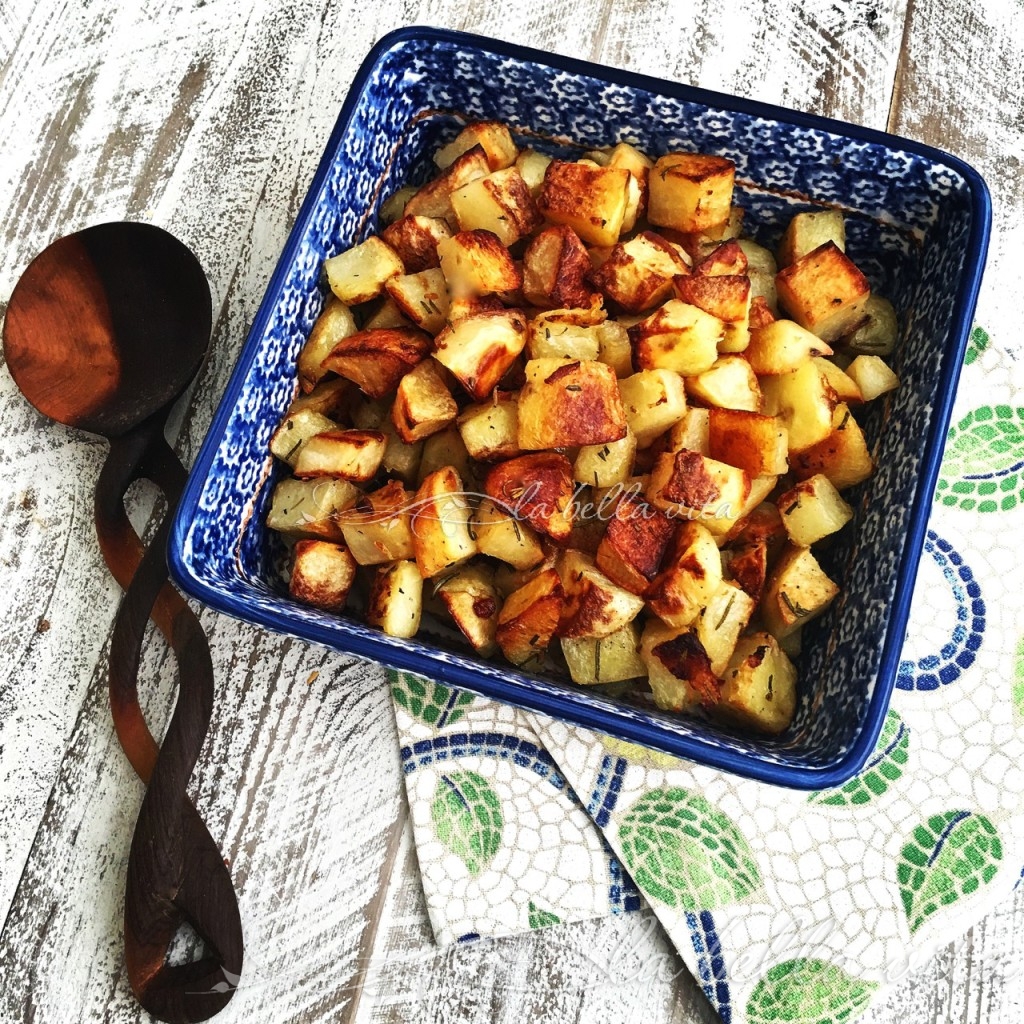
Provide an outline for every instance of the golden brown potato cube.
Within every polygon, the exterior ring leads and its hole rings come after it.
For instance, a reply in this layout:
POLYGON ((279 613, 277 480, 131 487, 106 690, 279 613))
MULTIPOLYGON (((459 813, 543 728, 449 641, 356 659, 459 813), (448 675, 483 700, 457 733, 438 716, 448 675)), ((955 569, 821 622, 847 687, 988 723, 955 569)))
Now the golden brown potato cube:
POLYGON ((779 639, 800 628, 823 613, 839 593, 839 587, 824 572, 809 548, 788 546, 783 552, 768 578, 760 609, 767 630, 779 639))
POLYGON ((397 253, 385 242, 375 235, 338 255, 325 260, 324 267, 331 290, 338 299, 349 305, 365 302, 381 294, 388 279, 404 272, 404 267, 397 253))
POLYGON ((461 477, 450 465, 428 475, 416 493, 411 521, 416 562, 422 576, 429 579, 466 561, 478 552, 470 526, 471 512, 461 477))
POLYGON ((449 167, 456 159, 475 147, 479 145, 485 154, 490 170, 497 170, 513 166, 518 155, 518 149, 507 126, 500 121, 479 121, 467 124, 450 143, 438 149, 434 155, 435 164, 442 169, 449 167))
POLYGON ((663 568, 651 583, 646 595, 649 608, 663 621, 674 628, 679 629, 693 622, 721 584, 723 576, 721 555, 714 536, 703 523, 691 520, 685 520, 680 523, 663 560, 663 568))
POLYGON ((719 156, 687 153, 670 153, 658 159, 649 173, 648 220, 655 225, 673 228, 682 232, 694 232, 703 231, 728 220, 732 201, 735 172, 735 166, 732 161, 719 156))
POLYGON ((281 533, 299 537, 316 537, 338 542, 344 537, 338 517, 360 497, 360 492, 351 482, 339 479, 300 480, 288 477, 275 486, 266 520, 267 527, 281 533))
POLYGON ((733 539, 734 544, 737 548, 743 545, 765 543, 769 557, 775 557, 788 538, 777 506, 773 503, 765 501, 752 509, 743 520, 733 539))
POLYGON ((502 310, 491 312, 483 312, 463 317, 442 331, 435 339, 435 358, 452 372, 471 396, 479 402, 491 394, 525 346, 527 331, 526 319, 520 310, 502 310))
POLYGON ((587 308, 555 309, 539 313, 530 321, 528 331, 527 352, 530 359, 554 358, 566 360, 596 360, 600 352, 601 340, 601 331, 606 315, 600 303, 600 297, 596 296, 597 301, 587 308))
POLYGON ((761 393, 757 378, 749 363, 740 355, 721 355, 710 368, 698 374, 687 377, 685 384, 688 396, 709 406, 755 412, 760 410, 762 402, 761 393))
POLYGON ((613 581, 633 593, 642 596, 646 595, 661 568, 665 553, 675 533, 677 524, 638 495, 626 495, 617 504, 597 549, 596 564, 613 581))
POLYGON ((870 286, 864 275, 833 242, 827 242, 778 272, 775 278, 779 303, 797 323, 829 342, 853 331, 865 320, 864 309, 870 294, 870 286))
POLYGON ((756 604, 761 601, 767 576, 768 558, 768 546, 764 540, 732 546, 728 553, 727 560, 723 551, 723 562, 728 574, 756 604))
POLYGON ((517 569, 524 570, 536 567, 544 560, 544 550, 536 533, 527 523, 520 521, 495 505, 491 499, 483 499, 473 517, 473 529, 476 535, 479 552, 490 557, 497 558, 517 569))
POLYGON ((691 406, 684 415, 659 441, 659 453, 663 451, 674 452, 686 449, 697 452, 706 456, 711 455, 709 444, 710 430, 710 409, 691 406))
POLYGON ((619 381, 619 389, 629 430, 636 436, 638 449, 648 448, 653 441, 680 420, 687 411, 684 383, 680 375, 672 370, 655 369, 642 371, 619 381))
POLYGON ((719 343, 719 350, 725 352, 736 352, 745 350, 749 340, 748 330, 751 290, 750 279, 744 275, 720 276, 704 276, 697 274, 677 277, 674 282, 674 293, 681 301, 697 307, 723 321, 725 328, 722 339, 719 343))
POLYGON ((640 634, 635 622, 631 622, 610 635, 600 638, 562 638, 560 642, 563 654, 573 682, 582 685, 606 684, 646 676, 647 670, 639 655, 640 634))
POLYGON ((522 285, 521 273, 507 248, 493 232, 485 230, 461 231, 437 244, 440 263, 451 296, 486 295, 517 289, 522 285))
POLYGON ((338 424, 312 409, 301 409, 296 412, 288 412, 271 437, 269 447, 272 454, 294 467, 302 448, 315 436, 325 432, 339 429, 338 424))
POLYGON ((636 148, 627 142, 620 142, 610 152, 607 166, 622 167, 629 171, 638 186, 638 198, 632 223, 624 228, 630 231, 634 222, 646 215, 649 191, 649 173, 655 162, 636 148))
POLYGON ((437 243, 452 235, 446 220, 437 217, 417 216, 404 216, 385 227, 380 236, 397 254, 403 263, 406 273, 412 274, 440 267, 439 258, 437 254, 437 243))
POLYGON ((596 292, 585 282, 591 268, 589 256, 579 237, 569 226, 554 225, 538 232, 529 243, 523 255, 523 293, 527 300, 535 306, 569 308, 590 307, 596 292))
POLYGON ((776 320, 775 316, 764 297, 760 295, 752 295, 748 323, 748 330, 752 331, 767 326, 776 320))
POLYGON ((475 467, 456 425, 452 424, 443 430, 427 438, 424 442, 418 477, 419 485, 432 473, 449 466, 454 468, 464 482, 475 483, 476 479, 475 467))
POLYGON ((633 375, 632 348, 626 325, 613 320, 609 320, 600 325, 598 331, 599 348, 597 359, 612 368, 620 380, 633 375))
POLYGON ((328 369, 354 382, 371 398, 381 398, 395 390, 401 378, 429 354, 432 344, 430 335, 416 328, 379 328, 365 329, 339 342, 325 359, 323 365, 328 369))
POLYGON ((560 636, 575 638, 600 638, 616 632, 634 619, 644 607, 641 598, 616 584, 598 569, 592 558, 581 551, 571 549, 564 552, 557 565, 565 597, 558 632, 560 636))
POLYGON ((845 225, 842 211, 827 209, 815 212, 803 212, 795 215, 790 222, 779 245, 778 254, 778 265, 784 268, 827 242, 833 242, 841 251, 845 251, 845 225))
POLYGON ((540 659, 550 642, 558 625, 563 599, 562 585, 558 573, 552 568, 539 573, 508 596, 498 616, 496 640, 506 659, 519 667, 540 659))
POLYGON ((791 458, 791 467, 798 480, 806 479, 818 473, 823 473, 839 491, 863 482, 874 473, 874 463, 868 448, 863 432, 845 404, 840 403, 833 412, 831 432, 820 442, 801 451, 791 458))
POLYGON ((338 517, 345 543, 359 565, 373 565, 415 557, 410 516, 415 494, 405 489, 398 481, 390 481, 384 487, 358 498, 357 502, 338 517))
POLYGON ((752 477, 782 474, 788 472, 788 431, 777 417, 765 416, 755 412, 712 407, 709 411, 708 447, 711 458, 736 466, 752 477))
POLYGON ((717 245, 697 262, 693 269, 693 275, 711 277, 734 276, 746 276, 748 269, 748 260, 745 249, 738 240, 733 239, 717 245))
POLYGON ((722 321, 697 307, 676 299, 670 299, 648 317, 629 328, 629 335, 633 350, 634 364, 642 369, 667 369, 686 376, 703 372, 712 366, 718 355, 718 345, 724 337, 724 326, 722 321))
POLYGON ((289 593, 301 602, 330 611, 340 611, 346 603, 349 591, 355 579, 357 564, 344 545, 318 540, 306 540, 296 542, 289 586, 289 593))
POLYGON ((300 352, 297 362, 300 387, 304 393, 309 393, 328 371, 321 364, 339 341, 357 332, 355 320, 348 306, 332 294, 328 298, 324 308, 314 324, 308 339, 300 352))
POLYGON ((332 377, 319 383, 307 394, 299 394, 292 402, 286 415, 291 416, 303 411, 315 412, 336 423, 350 419, 350 412, 357 390, 351 382, 343 378, 332 377))
POLYGON ((390 417, 398 433, 407 444, 422 440, 438 432, 454 421, 458 413, 458 407, 449 390, 440 366, 435 360, 426 359, 403 377, 398 386, 390 417))
POLYGON ((490 462, 511 458, 522 453, 518 443, 518 396, 513 393, 496 392, 494 399, 467 406, 458 418, 458 428, 466 448, 472 458, 478 461, 490 462))
POLYGON ((722 676, 736 647, 740 634, 746 627, 755 610, 755 601, 735 582, 723 580, 697 618, 696 623, 697 635, 709 658, 712 671, 716 676, 722 676))
POLYGON ((485 493, 493 500, 498 508, 520 519, 524 519, 537 531, 551 537, 556 543, 567 541, 571 534, 574 516, 573 498, 575 491, 570 464, 564 456, 554 452, 542 452, 518 457, 498 464, 489 470, 484 483, 485 493))
POLYGON ((810 359, 796 369, 782 375, 761 377, 761 383, 765 412, 779 416, 788 431, 790 456, 816 444, 828 436, 832 429, 833 413, 838 401, 835 391, 810 359))
POLYGON ((413 274, 399 275, 390 279, 385 286, 388 293, 404 317, 416 326, 432 334, 438 333, 448 322, 449 301, 446 280, 440 269, 434 268, 413 274))
POLYGON ((528 362, 526 368, 526 383, 519 395, 518 443, 521 449, 529 451, 605 443, 623 438, 627 431, 626 419, 614 370, 598 361, 570 361, 559 359, 535 359, 528 362))
POLYGON ((571 227, 584 242, 597 246, 614 245, 622 232, 629 195, 630 172, 620 167, 598 167, 557 160, 553 160, 548 166, 543 185, 537 199, 541 213, 551 222, 571 227))
POLYGON ((750 478, 750 488, 746 498, 739 506, 725 533, 716 533, 716 539, 723 545, 733 543, 742 533, 749 517, 777 488, 779 478, 775 475, 769 474, 750 478))
POLYGON ((456 220, 450 199, 451 193, 491 171, 484 149, 477 145, 456 158, 440 175, 420 188, 407 202, 404 209, 404 216, 424 216, 444 219, 451 225, 456 225, 456 220))
POLYGON ((853 518, 853 509, 845 502, 829 479, 821 473, 800 482, 780 496, 777 501, 783 523, 790 539, 797 546, 808 547, 824 537, 836 532, 853 518))
POLYGON ((532 195, 536 198, 542 189, 545 175, 548 167, 552 160, 550 156, 536 151, 531 148, 521 150, 516 160, 515 164, 532 195))
POLYGON ((745 351, 745 356, 756 374, 760 376, 785 374, 796 369, 813 357, 832 355, 832 349, 816 335, 790 320, 780 319, 750 332, 750 343, 745 351))
POLYGON ((861 390, 856 381, 837 365, 829 359, 822 357, 813 357, 812 361, 822 375, 835 392, 839 401, 852 405, 862 404, 865 399, 861 390))
POLYGON ((675 712, 689 711, 701 707, 710 707, 717 703, 721 681, 712 672, 709 658, 693 628, 675 629, 653 618, 647 622, 641 638, 640 655, 648 671, 648 680, 656 705, 664 710, 675 712))
POLYGON ((386 447, 386 436, 379 431, 346 430, 333 430, 321 433, 309 439, 299 452, 294 465, 294 474, 301 479, 330 476, 364 483, 374 477, 380 467, 386 447))
POLYGON ((751 478, 741 469, 686 450, 659 455, 652 469, 645 494, 650 502, 673 516, 699 518, 706 528, 714 534, 727 533, 739 517, 750 492, 751 478))
POLYGON ((450 301, 448 318, 450 324, 454 325, 457 321, 483 313, 494 313, 503 312, 506 308, 499 298, 495 295, 483 296, 468 296, 450 296, 450 301))
POLYGON ((712 711, 715 717, 743 728, 770 735, 782 733, 792 721, 796 706, 796 669, 774 637, 767 633, 754 633, 740 639, 725 673, 720 692, 720 699, 712 711))
POLYGON ((635 436, 627 429, 626 435, 619 440, 598 444, 581 446, 573 466, 574 480, 600 489, 623 483, 630 477, 637 447, 635 436))
POLYGON ((591 279, 605 296, 629 312, 639 312, 651 309, 666 300, 672 292, 673 277, 689 274, 689 266, 679 250, 655 232, 644 231, 625 242, 616 243, 609 255, 591 275, 591 279))
POLYGON ((464 566, 437 586, 436 592, 454 622, 476 651, 484 656, 489 656, 498 648, 495 639, 500 601, 493 579, 493 571, 481 565, 464 566))
MULTIPOLYGON (((850 364, 846 372, 849 377, 856 385, 864 401, 871 401, 880 396, 899 387, 899 378, 878 355, 862 355, 856 357, 850 364)), ((840 399, 848 401, 840 392, 840 399)))
POLYGON ((402 638, 412 638, 418 632, 422 613, 422 596, 423 582, 415 562, 404 559, 376 569, 371 586, 366 613, 366 621, 391 636, 402 638))
POLYGON ((511 246, 520 239, 529 235, 544 222, 535 201, 520 174, 513 166, 474 180, 451 194, 450 200, 461 231, 486 230, 492 232, 505 246, 511 246))

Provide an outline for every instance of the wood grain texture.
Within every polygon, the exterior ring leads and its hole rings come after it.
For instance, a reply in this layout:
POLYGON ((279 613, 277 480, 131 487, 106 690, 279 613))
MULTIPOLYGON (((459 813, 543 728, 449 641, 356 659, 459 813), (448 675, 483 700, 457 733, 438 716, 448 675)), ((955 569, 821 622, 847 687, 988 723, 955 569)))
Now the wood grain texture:
MULTIPOLYGON (((29 5, 0 0, 0 124, 6 144, 0 166, 0 310, 28 258, 59 234, 110 218, 152 219, 194 248, 211 279, 216 319, 210 357, 173 426, 186 465, 198 449, 355 70, 374 39, 398 25, 424 23, 460 28, 880 127, 938 142, 981 165, 996 188, 997 224, 992 263, 1007 275, 1020 264, 1021 39, 1012 17, 1016 5, 963 0, 949 9, 889 0, 737 0, 562 0, 485 3, 481 0, 406 0, 372 6, 344 0, 77 5, 55 0, 29 5)), ((249 959, 242 989, 219 1020, 393 1022, 715 1020, 661 932, 639 916, 595 921, 440 953, 432 944, 408 834, 389 702, 380 669, 204 612, 219 693, 211 733, 189 790, 228 858, 239 891, 249 959)), ((0 462, 6 483, 0 503, 0 885, 0 1021, 144 1020, 122 977, 120 922, 126 855, 142 793, 114 741, 105 700, 105 654, 118 591, 106 575, 90 522, 91 496, 104 452, 103 443, 46 423, 22 402, 6 373, 0 375, 0 462)), ((868 1017, 872 1024, 1020 1021, 1024 897, 1018 896, 900 985, 868 1017)), ((174 663, 154 637, 142 662, 147 716, 165 723, 174 691, 174 663)), ((993 290, 991 274, 981 305, 1002 315, 1017 290, 1008 276, 993 290)), ((142 488, 132 506, 138 527, 149 521, 154 496, 142 488)))

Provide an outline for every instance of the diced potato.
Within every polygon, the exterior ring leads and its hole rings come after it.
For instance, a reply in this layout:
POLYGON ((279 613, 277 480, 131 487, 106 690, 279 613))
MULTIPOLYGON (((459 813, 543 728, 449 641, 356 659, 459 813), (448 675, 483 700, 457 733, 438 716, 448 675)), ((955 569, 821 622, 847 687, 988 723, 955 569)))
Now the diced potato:
POLYGON ((400 479, 406 484, 414 486, 418 483, 419 468, 422 458, 424 443, 420 441, 410 443, 403 440, 399 435, 390 417, 384 421, 381 428, 387 439, 387 443, 381 465, 384 472, 400 479))
POLYGON ((869 478, 874 471, 874 463, 867 446, 863 432, 845 404, 840 403, 833 412, 831 432, 821 441, 791 457, 791 468, 799 480, 806 479, 818 473, 824 473, 839 491, 855 485, 869 478))
POLYGON ((547 168, 553 159, 549 156, 529 148, 520 151, 515 164, 532 195, 536 198, 542 189, 547 168))
POLYGON ((504 123, 496 121, 478 121, 467 124, 451 142, 440 148, 434 153, 434 162, 442 170, 450 166, 456 159, 475 147, 479 145, 485 154, 490 170, 496 170, 512 166, 515 162, 519 152, 508 128, 504 123))
POLYGON ((661 236, 651 231, 644 231, 625 242, 620 242, 614 246, 609 256, 591 276, 593 282, 605 296, 627 311, 639 312, 651 309, 671 296, 673 277, 689 274, 688 264, 679 250, 661 236))
POLYGON ((864 400, 863 393, 855 380, 831 360, 823 357, 813 357, 812 361, 835 392, 838 400, 845 403, 860 405, 864 400))
POLYGON ((470 528, 471 510, 461 478, 453 468, 448 466, 429 474, 420 486, 416 494, 411 522, 416 563, 423 578, 430 579, 442 572, 460 565, 477 553, 477 546, 470 528))
POLYGON ((737 240, 732 239, 717 245, 702 257, 695 265, 693 269, 693 275, 700 277, 714 277, 745 276, 748 269, 748 262, 744 249, 737 240))
POLYGON ((270 438, 269 449, 274 456, 294 466, 304 446, 315 436, 322 433, 340 429, 338 424, 312 409, 301 409, 296 412, 287 414, 270 438))
POLYGON ((741 469, 686 450, 660 454, 652 469, 646 492, 648 500, 673 516, 697 518, 714 534, 726 533, 740 516, 740 511, 748 497, 751 484, 750 477, 741 469))
POLYGON ((476 475, 474 466, 458 428, 453 424, 426 439, 423 447, 418 478, 420 485, 431 474, 447 466, 454 468, 464 482, 474 481, 476 475))
POLYGON ((505 658, 515 665, 522 666, 541 658, 558 626, 562 605, 563 595, 560 577, 553 568, 538 573, 528 582, 508 596, 498 616, 496 640, 505 658))
POLYGON ((718 345, 724 335, 724 326, 722 321, 697 307, 672 298, 649 316, 628 330, 634 353, 634 363, 642 369, 668 369, 684 375, 698 374, 710 368, 718 357, 718 345))
POLYGON ((748 239, 738 239, 737 242, 747 259, 747 274, 751 282, 751 298, 752 304, 759 298, 763 299, 772 315, 778 316, 777 293, 775 279, 778 269, 774 256, 770 250, 748 239))
POLYGON ((473 528, 480 553, 503 561, 517 569, 524 570, 537 567, 544 560, 544 550, 536 533, 527 523, 520 521, 495 505, 494 501, 484 498, 473 515, 473 528))
POLYGON ((324 268, 330 288, 337 298, 348 305, 365 302, 381 294, 386 281, 391 277, 404 273, 404 267, 397 253, 385 242, 377 236, 371 236, 363 242, 324 262, 324 268))
POLYGON ((294 472, 297 477, 304 479, 329 476, 365 483, 374 477, 380 467, 386 447, 386 436, 378 431, 344 430, 331 430, 316 435, 308 440, 298 453, 294 465, 294 472))
POLYGON ((687 409, 683 379, 675 371, 663 369, 641 371, 618 382, 628 428, 636 436, 638 449, 645 448, 682 418, 687 409))
MULTIPOLYGON (((691 406, 683 416, 663 437, 664 451, 674 452, 686 449, 707 456, 711 455, 710 446, 710 409, 691 406)), ((727 462, 731 460, 718 456, 713 456, 727 462)))
POLYGON ((685 384, 688 396, 713 407, 758 412, 761 406, 761 393, 757 378, 746 359, 738 355, 724 355, 719 357, 709 369, 687 378, 685 384))
POLYGON ((878 355, 858 355, 845 371, 859 388, 864 401, 871 401, 880 396, 899 387, 899 378, 878 355))
POLYGON ((656 704, 659 708, 678 713, 711 706, 718 702, 720 682, 711 670, 710 660, 693 627, 675 629, 655 619, 647 622, 641 637, 640 656, 647 669, 648 681, 656 704))
POLYGON ((283 480, 275 486, 266 520, 267 527, 281 533, 298 537, 318 537, 336 542, 344 540, 339 516, 360 497, 360 492, 351 482, 339 479, 303 480, 289 478, 283 480))
POLYGON ((670 153, 658 159, 649 174, 648 220, 653 224, 686 232, 703 231, 728 220, 732 201, 735 170, 733 162, 720 156, 686 153, 670 153))
POLYGON ((716 676, 722 676, 735 649, 741 633, 746 627, 756 607, 754 600, 735 582, 723 580, 696 619, 697 635, 709 658, 712 671, 716 676))
POLYGON ((575 512, 573 498, 575 490, 570 463, 564 456, 553 451, 520 456, 498 464, 487 473, 484 484, 485 493, 496 503, 497 507, 521 519, 526 519, 534 529, 558 542, 566 542, 571 534, 575 512))
POLYGON ((590 260, 586 250, 576 233, 568 226, 555 225, 544 229, 532 238, 523 255, 523 292, 527 300, 534 305, 542 307, 589 308, 595 293, 586 281, 590 268, 590 260))
POLYGON ((674 293, 682 301, 702 309, 723 322, 723 335, 718 344, 719 352, 730 353, 744 351, 749 343, 749 317, 751 297, 751 281, 746 275, 713 276, 696 274, 677 277, 674 282, 674 293))
POLYGON ((302 411, 313 411, 336 423, 348 419, 356 390, 352 382, 342 378, 332 377, 318 383, 312 390, 305 394, 298 394, 291 404, 285 417, 292 416, 302 411))
POLYGON ((399 383, 391 415, 392 421, 401 438, 408 443, 422 440, 438 432, 454 421, 458 413, 458 406, 449 390, 440 365, 434 360, 425 360, 405 375, 399 383))
POLYGON ((734 580, 755 603, 759 603, 762 597, 767 577, 768 557, 768 545, 764 540, 732 545, 727 552, 723 552, 723 564, 729 577, 734 580))
POLYGON ((491 394, 525 346, 527 330, 526 320, 521 311, 512 309, 492 312, 483 312, 464 317, 451 324, 436 337, 434 357, 454 374, 473 398, 479 402, 491 394))
POLYGON ((748 323, 748 327, 750 331, 764 327, 775 321, 777 318, 769 307, 764 297, 759 295, 752 296, 748 323))
POLYGON ((747 411, 714 408, 709 410, 708 453, 712 458, 740 468, 752 477, 782 474, 788 472, 788 430, 778 418, 747 411))
POLYGON ((309 393, 328 371, 322 366, 323 361, 330 353, 338 342, 358 331, 355 320, 348 306, 332 294, 327 301, 298 357, 297 364, 300 387, 304 393, 309 393))
POLYGON ((746 498, 735 511, 725 533, 715 531, 712 523, 712 532, 716 532, 716 538, 720 545, 730 544, 744 532, 748 519, 777 487, 778 477, 770 474, 750 478, 750 487, 746 498))
POLYGON ((844 339, 846 345, 852 352, 880 356, 889 355, 895 347, 898 336, 898 323, 894 307, 889 300, 871 294, 865 304, 863 312, 867 320, 844 339))
POLYGON ((446 579, 436 588, 436 593, 445 606, 452 619, 476 651, 483 656, 489 656, 497 649, 496 636, 500 599, 494 584, 492 571, 481 565, 464 566, 446 579))
POLYGON ((640 633, 633 621, 603 638, 561 638, 561 646, 572 680, 579 685, 605 684, 646 676, 646 668, 639 655, 640 633))
POLYGON ((381 233, 382 239, 397 253, 403 264, 406 273, 411 274, 440 267, 436 244, 452 235, 446 221, 438 217, 416 216, 403 216, 387 226, 381 233))
POLYGON ((340 341, 322 363, 326 368, 354 382, 371 398, 381 398, 395 390, 401 378, 428 355, 432 344, 431 336, 415 328, 378 328, 362 330, 340 341))
POLYGON ((607 365, 611 366, 620 380, 631 375, 634 371, 632 360, 632 347, 626 326, 616 321, 605 321, 598 328, 599 349, 597 359, 607 365))
POLYGON ((289 589, 291 595, 304 603, 330 611, 340 611, 346 603, 349 591, 355 579, 357 564, 347 549, 343 545, 326 541, 306 539, 298 541, 295 546, 289 589))
POLYGON ((351 409, 351 417, 353 426, 362 430, 381 430, 386 432, 387 426, 390 422, 390 414, 391 402, 386 399, 372 399, 358 392, 354 397, 351 409))
POLYGON ((363 322, 363 330, 410 328, 414 326, 410 320, 402 313, 397 304, 391 296, 385 294, 371 305, 363 322))
POLYGON ((388 293, 404 316, 416 326, 432 334, 439 332, 447 322, 449 303, 446 280, 440 269, 434 268, 413 274, 399 275, 388 280, 385 286, 388 293))
POLYGON ((829 479, 822 474, 817 474, 799 483, 778 498, 777 502, 787 534, 794 545, 808 547, 824 537, 835 533, 853 518, 853 509, 845 502, 829 479))
POLYGON ((663 569, 653 580, 647 592, 648 607, 663 621, 674 628, 679 629, 693 622, 721 584, 723 576, 721 555, 714 537, 703 523, 691 520, 681 522, 663 559, 663 569))
POLYGON ((570 226, 584 242, 594 245, 615 245, 622 231, 629 195, 630 172, 620 167, 589 167, 579 163, 554 160, 547 167, 543 185, 536 201, 542 213, 550 222, 570 226))
POLYGON ((558 631, 560 636, 575 638, 589 637, 596 638, 607 636, 622 628, 636 617, 644 606, 642 599, 614 582, 598 569, 592 558, 579 551, 569 549, 560 559, 558 567, 565 599, 558 631))
POLYGON ((539 313, 529 324, 527 350, 531 359, 554 358, 577 360, 596 360, 599 354, 605 314, 599 302, 586 308, 570 309, 557 309, 539 313))
POLYGON ((576 481, 600 488, 610 487, 618 483, 624 483, 631 474, 633 462, 637 448, 636 438, 627 428, 627 434, 621 439, 600 444, 581 446, 573 467, 573 474, 576 481))
POLYGON ((773 636, 767 633, 754 633, 740 639, 724 676, 719 699, 712 714, 724 721, 765 734, 776 735, 784 731, 793 719, 797 700, 796 685, 797 677, 796 670, 773 636))
POLYGON ((404 209, 405 216, 424 216, 444 219, 451 225, 456 225, 456 220, 450 199, 451 193, 478 178, 485 176, 491 169, 482 146, 476 145, 458 157, 437 177, 420 188, 408 201, 404 209))
POLYGON ((770 556, 777 554, 786 541, 787 535, 777 506, 773 503, 764 500, 751 510, 740 525, 740 528, 732 539, 735 547, 751 544, 765 543, 770 556))
POLYGON ((750 332, 750 343, 744 354, 754 372, 760 376, 769 375, 780 375, 797 369, 812 357, 832 355, 832 349, 816 335, 790 320, 781 319, 750 332))
POLYGON ((416 635, 421 621, 423 580, 414 561, 404 560, 378 568, 374 575, 366 612, 366 621, 391 636, 402 638, 410 638, 416 635))
POLYGON ((464 232, 482 229, 493 233, 504 245, 509 246, 533 232, 543 220, 532 195, 517 169, 511 166, 475 180, 452 193, 450 199, 460 230, 464 232))
POLYGON ((518 444, 525 451, 606 443, 624 438, 627 431, 626 419, 614 370, 598 361, 570 361, 558 359, 532 359, 526 365, 526 381, 519 398, 518 444))
POLYGON ((796 214, 790 222, 779 245, 778 256, 778 266, 786 267, 825 243, 832 242, 842 251, 846 249, 844 216, 840 210, 827 209, 815 212, 804 212, 796 214))
POLYGON ((839 592, 839 588, 826 574, 808 548, 788 546, 783 552, 768 578, 760 609, 767 630, 777 638, 784 637, 825 612, 839 592))
POLYGON ((778 272, 776 283, 779 303, 797 323, 829 342, 853 331, 863 323, 865 306, 870 294, 870 285, 862 273, 833 242, 827 242, 778 272))
POLYGON ((496 392, 494 399, 467 406, 458 418, 458 428, 469 455, 477 461, 490 462, 514 457, 522 453, 518 441, 518 398, 517 394, 496 392))
POLYGON ((345 543, 359 565, 374 565, 415 557, 410 514, 415 496, 397 481, 391 481, 377 491, 360 497, 356 503, 340 515, 339 520, 345 543))
POLYGON ((643 596, 649 592, 652 583, 662 566, 666 551, 676 531, 677 523, 639 497, 626 495, 619 500, 596 551, 596 564, 610 579, 631 592, 643 596))
POLYGON ((522 287, 522 275, 506 246, 494 232, 480 229, 459 232, 439 242, 437 248, 441 268, 447 283, 449 293, 453 296, 477 295, 481 296, 513 290, 522 287))
POLYGON ((765 401, 764 410, 778 416, 787 429, 790 456, 811 447, 826 438, 832 430, 833 413, 838 400, 834 390, 816 366, 809 360, 795 370, 778 376, 760 378, 765 401))

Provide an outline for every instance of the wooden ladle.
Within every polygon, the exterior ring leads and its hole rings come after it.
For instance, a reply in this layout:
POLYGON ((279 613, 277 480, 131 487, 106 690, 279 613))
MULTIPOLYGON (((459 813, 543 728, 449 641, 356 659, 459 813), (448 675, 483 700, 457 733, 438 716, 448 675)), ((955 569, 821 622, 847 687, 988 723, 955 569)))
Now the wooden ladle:
POLYGON ((185 791, 213 713, 213 674, 208 645, 199 621, 167 581, 166 546, 172 517, 187 474, 163 436, 168 413, 198 371, 208 346, 212 321, 210 289, 198 260, 190 250, 166 231, 148 224, 119 222, 94 226, 54 242, 29 265, 11 295, 3 330, 4 355, 11 375, 30 403, 51 419, 107 437, 111 447, 97 484, 94 514, 101 548, 110 571, 125 590, 113 629, 109 673, 111 709, 119 741, 135 771, 147 785, 129 856, 125 903, 125 946, 128 977, 139 1002, 153 1015, 168 1022, 198 1022, 213 1016, 231 1000, 241 973, 243 946, 238 904, 224 859, 185 791), (150 616, 174 649, 179 664, 180 694, 161 748, 154 740, 138 703, 138 675, 145 627, 150 616), (150 478, 162 491, 170 507, 147 551, 128 520, 123 499, 132 481, 150 478), (167 951, 185 921, 197 931, 206 949, 203 958, 186 964, 167 964, 167 951))

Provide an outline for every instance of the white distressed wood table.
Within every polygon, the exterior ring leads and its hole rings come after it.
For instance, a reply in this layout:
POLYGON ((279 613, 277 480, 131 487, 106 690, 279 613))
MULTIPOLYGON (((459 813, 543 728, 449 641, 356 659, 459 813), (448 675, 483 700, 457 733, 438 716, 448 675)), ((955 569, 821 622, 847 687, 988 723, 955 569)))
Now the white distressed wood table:
MULTIPOLYGON (((194 458, 351 79, 368 47, 384 32, 404 24, 433 24, 468 30, 901 133, 951 150, 977 165, 992 186, 996 210, 991 266, 1018 267, 1024 262, 1024 8, 1019 0, 636 0, 384 0, 375 6, 350 0, 123 0, 119 3, 0 0, 0 312, 29 259, 56 236, 105 219, 145 219, 171 229, 199 254, 214 290, 215 326, 210 358, 172 428, 185 463, 194 458)), ((602 920, 439 953, 432 944, 408 833, 394 728, 381 669, 205 612, 219 691, 212 730, 190 792, 228 857, 240 895, 248 955, 244 985, 219 1020, 266 1022, 659 1022, 715 1019, 651 916, 602 920)), ((143 792, 116 745, 106 704, 105 660, 118 593, 101 560, 92 525, 91 496, 106 448, 101 441, 47 422, 26 406, 6 371, 0 373, 0 897, 0 1021, 136 1021, 147 1017, 133 1002, 122 971, 121 917, 127 850, 143 792)), ((865 1018, 873 1024, 1017 1023, 1024 1017, 1024 895, 1019 895, 907 977, 865 1018)), ((148 645, 143 670, 146 711, 152 722, 167 721, 176 670, 161 642, 148 645)), ((1019 290, 987 288, 979 314, 1020 306, 1019 290)), ((141 486, 132 495, 133 520, 143 529, 154 510, 154 494, 141 486)))

